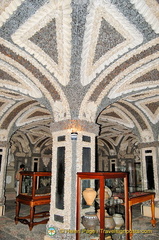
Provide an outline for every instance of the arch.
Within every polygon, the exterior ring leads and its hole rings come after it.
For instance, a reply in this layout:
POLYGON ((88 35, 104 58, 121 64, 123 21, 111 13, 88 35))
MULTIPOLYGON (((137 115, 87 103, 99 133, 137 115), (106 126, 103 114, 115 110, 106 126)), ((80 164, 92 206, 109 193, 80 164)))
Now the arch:
POLYGON ((159 73, 155 70, 157 75, 155 79, 150 82, 150 78, 143 81, 142 76, 149 73, 149 77, 153 78, 153 69, 158 69, 159 55, 159 51, 158 38, 153 40, 148 43, 142 45, 142 47, 139 46, 137 49, 131 51, 113 63, 104 70, 97 76, 95 80, 91 85, 81 104, 79 112, 79 118, 91 121, 95 120, 100 112, 106 107, 115 102, 123 98, 128 98, 135 96, 135 101, 139 100, 142 94, 146 94, 148 90, 151 91, 154 89, 158 89, 158 79, 157 77, 159 73), (113 91, 111 95, 110 94, 111 89, 117 89, 117 87, 130 78, 131 82, 131 75, 133 78, 134 85, 130 84, 126 85, 128 90, 124 92, 125 85, 122 86, 120 95, 113 91), (134 88, 138 82, 138 89, 134 88), (143 82, 141 83, 141 78, 143 82), (149 87, 149 82, 151 84, 149 87))
POLYGON ((36 60, 24 51, 18 48, 14 45, 2 39, 2 43, 0 47, 2 61, 1 62, 3 72, 7 66, 7 70, 8 69, 7 73, 13 78, 14 76, 14 80, 10 81, 11 85, 8 85, 8 89, 15 93, 21 94, 26 96, 31 95, 31 97, 44 104, 46 108, 50 110, 52 115, 55 111, 56 113, 54 117, 55 121, 66 119, 70 118, 70 111, 68 102, 62 89, 52 75, 36 60), (30 92, 27 92, 26 89, 30 90, 30 92), (19 87, 16 86, 18 82, 19 87), (43 99, 48 99, 46 100, 43 99))

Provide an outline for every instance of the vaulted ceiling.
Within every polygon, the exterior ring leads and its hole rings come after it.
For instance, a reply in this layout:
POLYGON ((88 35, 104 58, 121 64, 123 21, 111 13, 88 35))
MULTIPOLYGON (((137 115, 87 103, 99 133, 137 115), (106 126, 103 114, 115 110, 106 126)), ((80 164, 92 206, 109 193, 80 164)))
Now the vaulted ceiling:
POLYGON ((101 125, 101 138, 114 145, 118 145, 122 137, 128 136, 136 143, 137 137, 143 142, 143 133, 148 132, 151 141, 158 141, 159 96, 159 0, 45 0, 2 0, 0 7, 0 118, 1 140, 3 141, 7 135, 11 136, 14 132, 23 139, 25 134, 32 144, 39 143, 43 144, 45 139, 50 139, 51 135, 49 128, 51 122, 68 119, 76 119, 96 121, 101 125))

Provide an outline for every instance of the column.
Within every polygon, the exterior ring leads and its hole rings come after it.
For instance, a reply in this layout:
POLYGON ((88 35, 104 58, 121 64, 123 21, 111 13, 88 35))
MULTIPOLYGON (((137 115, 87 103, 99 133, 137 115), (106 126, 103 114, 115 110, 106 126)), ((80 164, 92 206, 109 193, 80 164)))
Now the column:
MULTIPOLYGON (((156 205, 155 210, 155 215, 158 219, 159 215, 159 208, 156 206, 158 206, 159 196, 159 163, 158 159, 159 153, 159 142, 154 142, 150 143, 142 143, 139 145, 141 150, 142 155, 141 160, 142 158, 142 167, 143 173, 142 177, 143 181, 143 190, 148 190, 150 184, 148 183, 148 179, 149 171, 151 171, 154 179, 154 189, 149 189, 149 191, 151 191, 155 192, 155 201, 156 205), (148 164, 150 164, 152 161, 151 167, 151 169, 148 164)), ((142 205, 142 214, 145 216, 151 217, 151 208, 150 203, 148 203, 144 202, 142 205)))
POLYGON ((127 160, 127 167, 129 174, 129 191, 131 192, 135 192, 135 170, 134 163, 134 159, 131 159, 127 160))
POLYGON ((7 157, 7 150, 8 152, 7 142, 5 141, 0 141, 0 216, 4 215, 5 211, 5 179, 6 173, 7 157))
POLYGON ((156 198, 159 198, 159 194, 158 190, 159 186, 158 166, 159 165, 157 155, 158 157, 158 144, 154 143, 150 143, 152 144, 146 144, 142 146, 142 152, 141 150, 142 155, 142 159, 143 159, 142 163, 143 177, 143 190, 149 189, 148 188, 148 180, 147 163, 149 159, 151 160, 152 158, 152 168, 154 180, 154 189, 156 193, 156 198))
POLYGON ((12 151, 12 150, 11 146, 8 152, 6 173, 6 181, 5 192, 6 200, 14 199, 16 198, 15 181, 15 162, 14 155, 12 151))
MULTIPOLYGON (((74 120, 69 120, 67 121, 62 121, 57 123, 53 123, 51 127, 53 143, 52 156, 52 176, 51 199, 50 218, 47 226, 45 239, 50 239, 49 236, 50 231, 49 231, 52 227, 55 228, 56 233, 54 236, 54 238, 60 239, 63 230, 66 234, 66 232, 75 231, 76 225, 76 173, 85 171, 86 172, 95 172, 95 139, 97 134, 99 130, 99 126, 95 124, 84 121, 74 120)), ((70 237, 74 238, 73 234, 70 234, 70 237)))

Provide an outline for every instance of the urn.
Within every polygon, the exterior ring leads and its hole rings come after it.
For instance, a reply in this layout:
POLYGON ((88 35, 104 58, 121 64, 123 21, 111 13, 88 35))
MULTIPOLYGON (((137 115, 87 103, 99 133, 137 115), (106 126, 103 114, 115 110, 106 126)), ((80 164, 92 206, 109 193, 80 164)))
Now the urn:
POLYGON ((114 220, 112 216, 108 215, 110 216, 105 216, 105 227, 106 229, 110 229, 110 230, 115 228, 116 225, 114 220))
POLYGON ((97 225, 99 225, 99 221, 97 216, 95 212, 87 212, 86 211, 85 216, 82 217, 82 223, 85 228, 89 230, 95 230, 97 225))
POLYGON ((124 224, 124 220, 121 214, 114 214, 113 217, 114 220, 116 225, 115 228, 116 229, 120 229, 124 224))
POLYGON ((97 193, 93 188, 86 188, 83 192, 83 196, 85 200, 87 205, 92 205, 96 197, 97 193))

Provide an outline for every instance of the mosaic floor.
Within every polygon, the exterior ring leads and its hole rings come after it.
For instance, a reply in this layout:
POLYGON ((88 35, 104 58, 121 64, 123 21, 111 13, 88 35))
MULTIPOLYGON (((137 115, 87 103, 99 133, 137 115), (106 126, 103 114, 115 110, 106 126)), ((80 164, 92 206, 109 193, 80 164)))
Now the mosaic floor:
MULTIPOLYGON (((15 201, 13 200, 8 200, 6 206, 6 212, 5 216, 1 217, 0 218, 0 240, 18 240, 16 239, 23 240, 43 240, 45 235, 46 235, 46 226, 45 224, 37 225, 33 227, 32 231, 30 231, 28 225, 25 225, 21 223, 15 224, 14 220, 15 214, 15 201)), ((148 240, 158 240, 159 238, 159 219, 157 219, 157 223, 155 228, 151 226, 150 219, 149 217, 145 217, 141 216, 140 205, 134 205, 133 208, 133 229, 135 230, 139 230, 139 233, 135 233, 133 236, 132 240, 144 240, 145 238, 148 240), (141 233, 142 230, 146 232, 147 230, 151 230, 151 232, 149 233, 141 233)), ((124 240, 125 238, 123 234, 113 234, 112 237, 113 240, 124 240)), ((61 236, 54 238, 57 239, 72 239, 72 237, 71 237, 61 234, 61 236)), ((23 211, 22 209, 23 214, 28 214, 28 206, 23 205, 23 211)), ((86 240, 90 239, 87 234, 86 240)), ((45 210, 48 206, 45 206, 45 210)), ((39 209, 40 211, 43 209, 39 209)))

